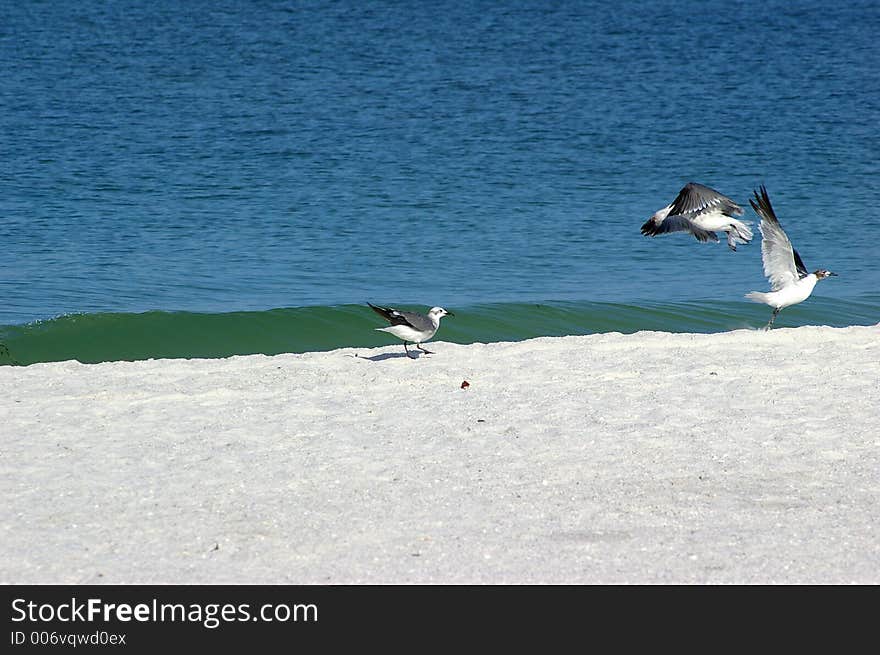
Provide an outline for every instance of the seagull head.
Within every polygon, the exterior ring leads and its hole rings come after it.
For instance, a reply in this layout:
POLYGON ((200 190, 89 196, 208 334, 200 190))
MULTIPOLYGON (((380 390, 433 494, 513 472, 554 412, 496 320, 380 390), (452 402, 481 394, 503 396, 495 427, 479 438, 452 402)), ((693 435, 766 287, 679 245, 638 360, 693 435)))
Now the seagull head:
POLYGON ((830 276, 837 276, 837 274, 833 272, 824 269, 820 269, 814 272, 814 274, 818 280, 824 279, 830 276))
POLYGON ((654 213, 649 220, 651 220, 658 224, 668 217, 674 205, 670 204, 654 213))
POLYGON ((448 311, 441 307, 433 307, 428 311, 428 316, 438 321, 445 316, 454 316, 454 314, 448 311))

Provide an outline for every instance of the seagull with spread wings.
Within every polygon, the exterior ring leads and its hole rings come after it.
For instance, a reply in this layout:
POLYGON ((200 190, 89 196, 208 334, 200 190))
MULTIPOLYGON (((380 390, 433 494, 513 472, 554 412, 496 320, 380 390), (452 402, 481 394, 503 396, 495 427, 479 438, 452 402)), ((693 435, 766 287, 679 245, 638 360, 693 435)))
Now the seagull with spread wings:
POLYGON ((770 329, 776 317, 783 308, 802 302, 809 297, 818 281, 837 274, 821 268, 809 274, 798 252, 794 249, 789 239, 783 230, 773 209, 766 188, 762 185, 759 192, 754 190, 755 199, 750 199, 750 204, 761 219, 759 227, 762 237, 762 257, 764 273, 771 285, 771 292, 760 292, 754 291, 746 294, 746 298, 769 305, 774 311, 765 329, 770 329))
POLYGON ((726 231, 728 247, 734 252, 738 243, 746 244, 751 241, 753 234, 748 224, 735 218, 743 214, 742 208, 729 198, 711 188, 701 184, 690 182, 681 189, 674 202, 657 211, 641 228, 641 234, 652 237, 673 232, 689 232, 700 242, 719 241, 716 231, 726 231))

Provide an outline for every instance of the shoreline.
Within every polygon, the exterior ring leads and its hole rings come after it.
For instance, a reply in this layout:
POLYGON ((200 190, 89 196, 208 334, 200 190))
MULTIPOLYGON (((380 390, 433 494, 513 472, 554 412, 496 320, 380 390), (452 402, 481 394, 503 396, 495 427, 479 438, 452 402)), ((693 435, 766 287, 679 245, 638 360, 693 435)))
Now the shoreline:
MULTIPOLYGON (((345 347, 370 348, 396 345, 395 338, 376 330, 386 324, 365 305, 345 304, 212 313, 158 310, 135 313, 109 312, 66 314, 17 326, 0 326, 0 340, 11 352, 0 352, 0 366, 79 360, 84 363, 162 359, 222 358, 253 354, 269 355, 333 351, 345 347)), ((453 308, 457 316, 444 322, 435 338, 454 343, 517 342, 540 337, 621 333, 628 334, 649 331, 712 334, 763 328, 772 314, 768 307, 747 301, 693 299, 634 303, 587 301, 493 302, 453 308)), ((880 315, 880 296, 865 296, 855 299, 830 299, 819 296, 785 310, 778 319, 776 328, 818 325, 840 327, 874 325, 880 315)), ((402 310, 428 311, 426 306, 405 305, 402 310)))
POLYGON ((845 328, 807 327, 697 334, 660 332, 612 333, 466 345, 431 340, 433 355, 409 362, 401 345, 285 355, 82 364, 72 361, 0 368, 3 496, 0 580, 4 583, 265 583, 328 584, 489 583, 880 583, 880 416, 880 325, 845 328))

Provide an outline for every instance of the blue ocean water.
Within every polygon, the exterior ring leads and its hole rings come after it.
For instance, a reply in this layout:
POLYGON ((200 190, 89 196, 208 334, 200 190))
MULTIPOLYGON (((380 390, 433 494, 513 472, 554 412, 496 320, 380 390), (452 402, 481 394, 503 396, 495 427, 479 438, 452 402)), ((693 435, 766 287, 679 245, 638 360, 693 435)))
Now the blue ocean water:
POLYGON ((534 2, 175 1, 123 2, 84 0, 74 3, 4 2, 0 33, 0 293, 0 337, 24 362, 74 356, 89 343, 124 343, 127 347, 85 358, 160 356, 166 350, 130 349, 156 327, 156 316, 181 320, 162 335, 165 343, 186 330, 224 344, 207 352, 184 346, 169 351, 175 356, 307 350, 350 345, 376 325, 363 301, 414 307, 446 306, 465 318, 441 336, 455 341, 608 330, 666 329, 700 331, 763 325, 770 310, 744 301, 743 293, 764 289, 759 239, 735 252, 679 234, 649 240, 638 227, 691 179, 715 187, 747 208, 752 189, 765 183, 780 219, 810 270, 824 266, 841 276, 821 283, 810 300, 781 314, 778 325, 876 323, 880 318, 880 293, 875 263, 880 162, 880 4, 867 0, 841 3, 768 1, 534 2), (328 343, 324 327, 297 329, 301 309, 351 322, 328 343), (74 322, 83 330, 62 354, 46 354, 74 322), (540 321, 535 307, 556 307, 540 321), (271 329, 278 311, 289 318, 271 329))

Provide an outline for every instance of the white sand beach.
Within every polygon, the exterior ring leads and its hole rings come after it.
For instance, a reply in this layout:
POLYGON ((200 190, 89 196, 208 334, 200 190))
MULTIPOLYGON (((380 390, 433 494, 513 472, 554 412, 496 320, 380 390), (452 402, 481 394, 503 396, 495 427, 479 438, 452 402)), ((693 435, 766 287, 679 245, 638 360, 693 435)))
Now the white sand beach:
POLYGON ((0 368, 0 583, 880 583, 880 326, 843 328, 809 327, 703 335, 648 332, 536 339, 523 342, 466 345, 432 342, 433 355, 407 360, 400 345, 297 355, 235 357, 223 360, 159 360, 88 365, 71 362, 0 368))

